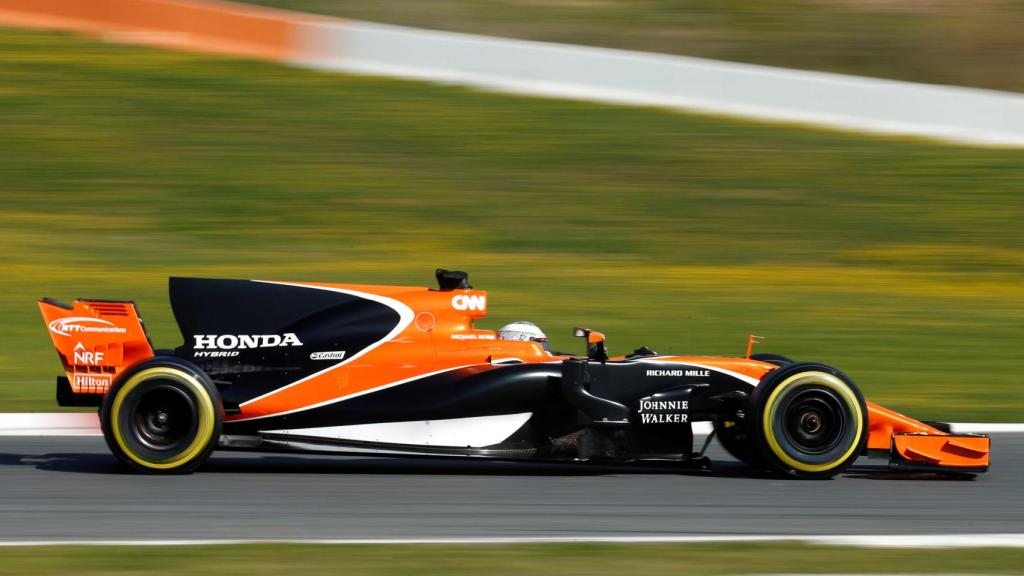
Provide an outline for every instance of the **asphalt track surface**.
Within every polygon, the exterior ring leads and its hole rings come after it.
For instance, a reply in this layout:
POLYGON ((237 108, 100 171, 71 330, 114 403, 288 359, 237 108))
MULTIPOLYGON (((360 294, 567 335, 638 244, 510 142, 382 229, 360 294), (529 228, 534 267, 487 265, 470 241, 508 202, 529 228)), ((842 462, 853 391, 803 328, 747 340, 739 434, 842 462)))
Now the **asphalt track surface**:
POLYGON ((189 476, 155 477, 124 473, 99 437, 4 437, 0 445, 0 541, 147 539, 493 538, 502 537, 644 537, 668 535, 783 535, 1024 533, 1024 434, 999 434, 993 437, 993 469, 974 480, 947 480, 928 475, 898 475, 885 471, 881 461, 864 460, 842 477, 828 481, 794 481, 758 474, 727 458, 715 443, 709 451, 716 464, 712 472, 683 472, 667 469, 528 464, 458 460, 353 458, 217 452, 200 472, 189 476))

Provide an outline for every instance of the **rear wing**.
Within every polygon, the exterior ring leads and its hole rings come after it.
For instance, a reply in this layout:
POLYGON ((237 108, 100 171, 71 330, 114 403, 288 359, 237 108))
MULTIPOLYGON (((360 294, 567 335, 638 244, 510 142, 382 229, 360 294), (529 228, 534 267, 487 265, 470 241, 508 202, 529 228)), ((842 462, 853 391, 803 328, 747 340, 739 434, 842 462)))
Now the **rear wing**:
POLYGON ((119 373, 135 363, 153 356, 153 349, 135 305, 133 301, 97 300, 76 300, 71 306, 47 297, 37 303, 64 369, 66 380, 58 379, 58 402, 62 405, 83 405, 75 402, 64 403, 69 398, 61 398, 61 392, 98 398, 107 391, 119 373))

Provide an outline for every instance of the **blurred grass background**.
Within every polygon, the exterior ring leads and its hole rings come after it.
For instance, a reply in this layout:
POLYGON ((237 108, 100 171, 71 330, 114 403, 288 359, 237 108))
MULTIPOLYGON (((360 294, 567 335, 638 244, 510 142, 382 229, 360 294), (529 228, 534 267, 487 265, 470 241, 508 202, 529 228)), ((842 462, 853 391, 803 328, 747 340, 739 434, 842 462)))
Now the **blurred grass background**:
POLYGON ((473 33, 666 53, 940 84, 948 84, 1024 92, 1024 2, 1014 0, 501 0, 246 0, 251 3, 364 20, 473 33))
POLYGON ((1006 548, 938 549, 865 549, 785 543, 681 544, 642 544, 624 545, 592 544, 443 545, 284 545, 271 543, 255 545, 203 546, 85 547, 81 546, 9 547, 0 550, 0 574, 66 575, 70 567, 79 576, 102 575, 223 574, 252 576, 290 574, 333 576, 339 574, 384 575, 430 574, 463 575, 577 574, 590 576, 631 574, 658 575, 695 574, 794 574, 798 573, 889 574, 898 566, 899 573, 952 574, 1024 574, 1024 551, 1006 548))
POLYGON ((469 270, 474 286, 491 291, 491 316, 481 326, 495 328, 513 319, 530 319, 546 329, 556 349, 576 350, 570 327, 581 324, 605 331, 613 354, 645 344, 663 353, 742 355, 749 332, 768 337, 758 350, 831 363, 849 373, 874 401, 920 417, 972 420, 1020 420, 1024 399, 1017 366, 1024 357, 1024 152, 936 145, 645 109, 516 97, 406 81, 310 72, 269 64, 105 44, 57 33, 0 29, 0 102, 4 145, 0 160, 0 319, 0 411, 54 410, 53 379, 61 370, 33 301, 42 296, 136 299, 158 347, 181 343, 165 296, 168 275, 431 285, 435 266, 469 270))

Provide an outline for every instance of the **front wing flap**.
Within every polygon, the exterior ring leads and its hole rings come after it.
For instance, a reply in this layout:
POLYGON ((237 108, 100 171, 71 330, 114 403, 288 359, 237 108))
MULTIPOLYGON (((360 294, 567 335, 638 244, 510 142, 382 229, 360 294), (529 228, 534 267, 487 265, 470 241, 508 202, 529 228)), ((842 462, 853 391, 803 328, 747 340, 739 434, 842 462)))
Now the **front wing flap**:
POLYGON ((924 423, 896 412, 868 402, 869 422, 869 435, 866 449, 877 452, 887 451, 889 455, 889 465, 891 469, 912 472, 960 473, 967 474, 987 472, 990 460, 990 439, 987 435, 967 434, 955 434, 948 431, 948 426, 931 423, 924 423))
POLYGON ((990 438, 984 435, 968 434, 947 434, 939 435, 916 433, 893 433, 890 454, 890 469, 914 472, 949 472, 972 473, 986 472, 989 468, 990 438))

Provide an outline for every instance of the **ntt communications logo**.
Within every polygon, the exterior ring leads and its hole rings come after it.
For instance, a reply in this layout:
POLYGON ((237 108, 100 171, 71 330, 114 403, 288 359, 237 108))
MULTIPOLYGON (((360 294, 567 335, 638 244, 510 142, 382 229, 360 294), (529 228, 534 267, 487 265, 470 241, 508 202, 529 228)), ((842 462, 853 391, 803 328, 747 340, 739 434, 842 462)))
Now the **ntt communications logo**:
POLYGON ((51 321, 48 325, 49 330, 54 333, 59 335, 66 336, 81 334, 123 334, 127 332, 126 328, 117 326, 110 322, 99 318, 81 317, 71 317, 67 318, 62 318, 51 321))

